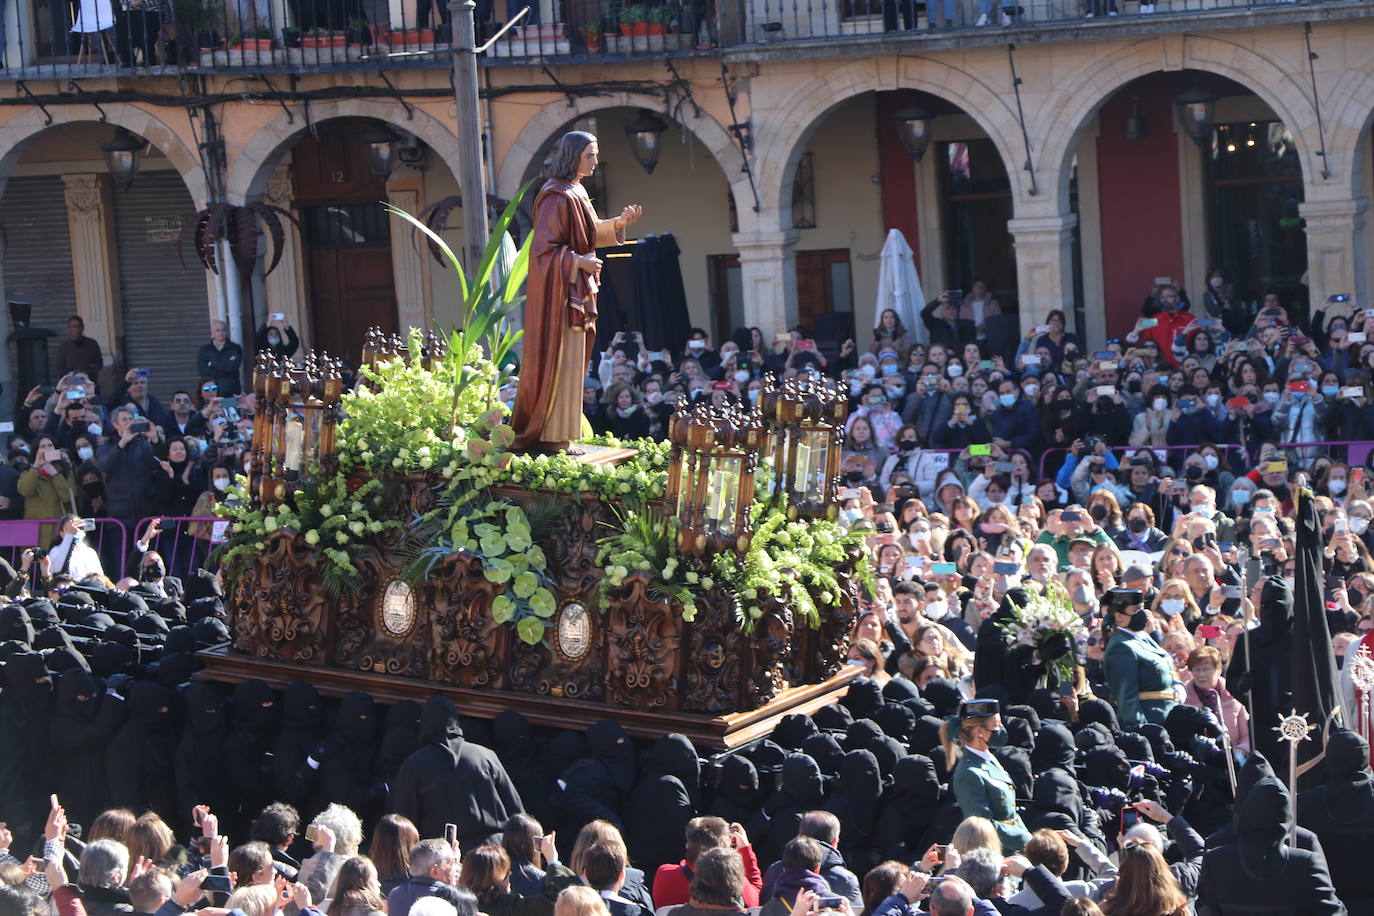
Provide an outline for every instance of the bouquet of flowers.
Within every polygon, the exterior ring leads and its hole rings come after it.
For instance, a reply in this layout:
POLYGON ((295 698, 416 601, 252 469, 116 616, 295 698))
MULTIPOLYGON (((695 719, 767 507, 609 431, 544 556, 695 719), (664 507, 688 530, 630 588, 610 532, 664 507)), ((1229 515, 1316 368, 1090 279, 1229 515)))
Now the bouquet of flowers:
POLYGON ((1013 645, 1028 647, 1035 650, 1041 662, 1056 673, 1061 681, 1072 681, 1075 664, 1074 650, 1080 639, 1086 637, 1086 629, 1079 615, 1074 609, 1067 594, 1062 589, 1050 588, 1042 592, 1027 590, 1027 599, 1023 607, 1012 602, 1012 613, 998 624, 1011 639, 1013 645))

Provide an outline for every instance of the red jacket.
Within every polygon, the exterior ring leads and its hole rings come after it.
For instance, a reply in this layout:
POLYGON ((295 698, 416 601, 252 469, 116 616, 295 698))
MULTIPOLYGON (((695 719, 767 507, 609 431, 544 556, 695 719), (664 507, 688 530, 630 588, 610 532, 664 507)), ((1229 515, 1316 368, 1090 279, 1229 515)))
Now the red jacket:
MULTIPOLYGON (((656 909, 688 903, 690 898, 691 867, 685 859, 677 864, 665 864, 659 867, 654 878, 651 895, 656 909)), ((742 860, 745 883, 743 890, 744 907, 758 907, 763 880, 756 856, 750 844, 737 848, 742 860)))
POLYGON ((1147 339, 1155 341, 1163 358, 1169 361, 1176 368, 1181 364, 1172 350, 1176 336, 1180 332, 1197 317, 1189 311, 1167 311, 1161 310, 1152 317, 1158 322, 1155 326, 1141 331, 1139 337, 1142 341, 1147 339))

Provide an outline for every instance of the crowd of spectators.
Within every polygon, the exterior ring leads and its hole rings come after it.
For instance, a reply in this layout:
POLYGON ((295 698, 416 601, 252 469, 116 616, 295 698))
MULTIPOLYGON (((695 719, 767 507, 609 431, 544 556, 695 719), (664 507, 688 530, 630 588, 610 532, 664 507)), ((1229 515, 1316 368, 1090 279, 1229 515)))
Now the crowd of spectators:
MULTIPOLYGON (((29 551, 9 579, 0 620, 0 916, 180 916, 198 909, 258 916, 624 916, 1013 914, 1144 915, 1374 912, 1374 872, 1365 865, 1374 830, 1374 784, 1367 738, 1336 723, 1322 731, 1324 782, 1294 796, 1273 769, 1287 756, 1271 727, 1292 699, 1296 488, 1310 483, 1324 556, 1321 585, 1347 725, 1361 722, 1347 658, 1374 646, 1374 577, 1366 464, 1323 441, 1368 438, 1371 351, 1362 308, 1333 296, 1301 330, 1274 301, 1252 316, 1193 316, 1176 288, 1155 289, 1129 336, 1087 352, 1054 312, 1010 354, 988 354, 983 321, 1002 307, 975 286, 976 306, 941 295, 922 312, 926 343, 885 312, 867 349, 847 340, 830 356, 798 329, 771 339, 746 328, 718 347, 696 330, 680 355, 647 351, 627 332, 594 360, 584 394, 591 425, 621 436, 659 435, 680 402, 756 403, 766 374, 830 376, 853 397, 843 459, 842 524, 863 533, 874 571, 851 635, 848 663, 862 669, 839 704, 782 718, 767 737, 727 753, 705 753, 680 734, 637 740, 610 719, 583 730, 536 727, 511 709, 491 721, 467 717, 446 697, 382 704, 363 692, 330 699, 309 683, 195 681, 196 650, 228 640, 221 582, 207 570, 168 571, 158 552, 156 525, 132 548, 134 576, 110 577, 82 522, 91 516, 201 515, 241 464, 251 397, 228 401, 226 339, 208 343, 201 388, 157 401, 137 368, 107 398, 75 367, 51 392, 32 391, 9 462, 18 517, 59 519, 45 552, 29 551), (1081 641, 1031 647, 1015 639, 1008 622, 1037 593, 1067 601, 1084 629, 1081 641)), ((260 329, 258 345, 289 348, 296 337, 277 325, 260 329)))

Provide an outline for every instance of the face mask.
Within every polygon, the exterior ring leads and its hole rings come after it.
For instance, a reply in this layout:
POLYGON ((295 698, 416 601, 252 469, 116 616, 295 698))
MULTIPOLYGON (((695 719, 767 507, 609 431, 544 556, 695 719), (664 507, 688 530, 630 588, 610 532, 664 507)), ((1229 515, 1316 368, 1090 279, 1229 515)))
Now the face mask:
POLYGON ((230 481, 228 478, 221 478, 223 477, 213 479, 212 484, 215 489, 221 492, 227 491, 229 487, 230 481))
POLYGON ((1013 407, 1017 399, 1015 393, 1012 393, 999 395, 998 401, 1004 407, 1013 407))
POLYGON ((917 441, 913 439, 903 439, 898 442, 899 451, 903 453, 908 453, 915 450, 917 447, 917 441))
POLYGON ((964 370, 962 365, 956 363, 952 363, 947 366, 946 371, 950 378, 957 378, 963 375, 964 370))
POLYGON ((1275 404, 1280 400, 1280 396, 1279 392, 1273 391, 1265 391, 1263 394, 1264 399, 1270 403, 1275 404))
POLYGON ((1127 525, 1128 529, 1133 533, 1138 534, 1145 532, 1149 528, 1148 521, 1144 518, 1136 517, 1128 520, 1127 525))
POLYGON ((94 454, 94 450, 87 446, 82 446, 77 449, 78 457, 83 461, 87 461, 91 460, 94 454))
POLYGON ((620 409, 618 407, 616 413, 622 418, 626 418, 632 415, 638 407, 633 405, 628 408, 620 409))
POLYGON ((1214 408, 1220 403, 1220 395, 1215 393, 1205 395, 1205 401, 1209 407, 1214 408))
POLYGON ((899 367, 894 363, 884 363, 881 368, 883 376, 888 377, 897 375, 899 371, 899 367))
POLYGON ((1291 576, 1284 576, 1283 579, 1288 588, 1291 594, 1295 588, 1295 577, 1291 576))
POLYGON ((889 398, 896 399, 901 398, 905 393, 905 387, 902 385, 892 385, 886 389, 888 394, 889 398))
POLYGON ((750 379, 751 375, 748 370, 741 369, 734 372, 734 377, 737 382, 741 384, 746 384, 750 379))
POLYGON ((1157 412, 1162 412, 1168 408, 1168 400, 1164 398, 1153 398, 1151 408, 1157 412))
POLYGON ((847 509, 841 512, 840 517, 841 524, 847 527, 851 526, 864 518, 861 510, 857 509, 847 509))
POLYGON ((1081 605, 1088 605, 1094 603, 1094 595, 1092 590, 1086 585, 1082 585, 1075 589, 1072 596, 1075 603, 1081 605))
POLYGON ((1170 616, 1176 616, 1184 611, 1185 603, 1183 599, 1163 599, 1160 604, 1160 608, 1163 613, 1170 616))
POLYGON ((850 383, 850 393, 852 397, 856 397, 860 392, 864 386, 864 383, 858 380, 856 380, 850 383))
POLYGON ((1001 748, 1006 746, 1009 740, 1008 731, 1004 728, 998 728, 989 735, 987 744, 989 748, 1001 748))
POLYGON ((1339 392, 1339 386, 1330 385, 1321 387, 1321 391, 1324 396, 1329 398, 1333 398, 1337 396, 1339 392))
POLYGON ((919 532, 912 532, 908 534, 908 539, 913 547, 919 549, 926 541, 929 535, 919 532))
POLYGON ((859 374, 866 378, 872 378, 877 374, 874 366, 870 364, 864 364, 859 369, 859 374))
POLYGON ((281 341, 280 337, 276 335, 270 335, 267 339, 269 347, 275 347, 280 345, 281 341))
POLYGON ((1133 613, 1126 628, 1134 632, 1141 632, 1145 630, 1148 624, 1148 614, 1143 608, 1133 613))
POLYGON ((103 433, 103 429, 101 425, 97 423, 92 423, 87 426, 87 431, 90 435, 99 436, 103 433))
POLYGON ((1308 392, 1304 389, 1305 390, 1298 390, 1292 392, 1294 398, 1300 400, 1304 400, 1307 396, 1308 392))
POLYGON ((1024 387, 1023 391, 1028 398, 1034 398, 1038 393, 1040 389, 1040 386, 1036 384, 1029 384, 1024 387))
POLYGON ((1346 480, 1343 478, 1333 478, 1328 481, 1327 486, 1328 492, 1333 495, 1340 495, 1346 490, 1346 480))
POLYGON ((1099 504, 1091 507, 1089 511, 1091 516, 1095 522, 1100 523, 1107 518, 1108 511, 1106 506, 1099 504))
POLYGON ((1222 286, 1224 281, 1222 277, 1213 277, 1208 281, 1211 288, 1218 291, 1222 286))
POLYGON ((761 389, 752 389, 747 392, 747 397, 750 402, 754 403, 758 401, 761 395, 761 389))
POLYGON ((1368 529, 1370 520, 1362 517, 1351 517, 1349 520, 1349 526, 1352 533, 1362 536, 1368 529))
POLYGON ((144 567, 141 574, 142 581, 151 581, 163 578, 165 575, 165 566, 160 562, 154 562, 144 567))
POLYGON ((926 604, 922 609, 922 613, 927 619, 934 620, 939 620, 947 616, 948 608, 944 602, 940 601, 933 601, 926 604))
POLYGON ((1216 470, 1219 465, 1219 460, 1217 456, 1212 454, 1205 454, 1202 456, 1205 467, 1210 471, 1216 470))
POLYGON ((663 396, 660 391, 651 391, 646 396, 647 402, 652 405, 656 405, 662 402, 663 396))

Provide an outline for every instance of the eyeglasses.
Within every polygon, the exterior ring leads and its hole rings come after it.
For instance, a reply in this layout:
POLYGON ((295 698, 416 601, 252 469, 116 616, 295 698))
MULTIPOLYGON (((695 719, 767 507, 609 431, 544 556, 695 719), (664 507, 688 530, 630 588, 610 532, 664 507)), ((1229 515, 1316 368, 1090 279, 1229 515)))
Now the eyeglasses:
POLYGON ((201 388, 202 391, 214 391, 218 390, 218 385, 206 385, 201 388))

